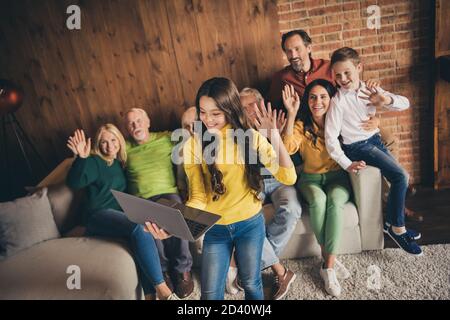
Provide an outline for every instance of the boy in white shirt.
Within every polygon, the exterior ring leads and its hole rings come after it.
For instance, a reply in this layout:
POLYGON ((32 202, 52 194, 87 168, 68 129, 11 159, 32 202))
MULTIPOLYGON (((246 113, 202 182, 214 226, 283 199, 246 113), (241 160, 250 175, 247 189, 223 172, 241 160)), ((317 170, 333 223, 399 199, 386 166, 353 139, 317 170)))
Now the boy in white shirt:
POLYGON ((331 65, 339 90, 333 98, 326 118, 325 129, 325 140, 327 149, 330 155, 341 167, 349 172, 357 172, 364 168, 366 164, 379 168, 391 185, 387 203, 386 232, 399 246, 408 253, 418 256, 422 255, 422 251, 414 239, 419 234, 415 231, 406 229, 404 212, 406 195, 408 184, 408 175, 388 151, 381 140, 378 128, 372 131, 367 131, 361 128, 361 123, 375 114, 377 107, 383 107, 393 111, 401 111, 409 108, 409 100, 405 97, 387 92, 380 88, 364 84, 359 77, 362 67, 358 53, 352 48, 345 47, 335 51, 331 58, 331 65), (338 137, 342 136, 342 147, 338 137))

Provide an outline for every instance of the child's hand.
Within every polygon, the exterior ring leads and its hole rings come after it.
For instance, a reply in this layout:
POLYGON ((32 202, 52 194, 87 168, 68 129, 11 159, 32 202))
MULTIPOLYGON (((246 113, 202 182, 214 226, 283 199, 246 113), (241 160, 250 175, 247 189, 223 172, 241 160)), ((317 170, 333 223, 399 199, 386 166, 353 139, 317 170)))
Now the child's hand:
POLYGON ((82 158, 86 158, 89 156, 91 148, 91 138, 87 139, 87 143, 86 140, 85 135, 83 130, 77 129, 74 134, 74 136, 69 137, 67 144, 67 147, 73 152, 76 157, 77 155, 82 158))
POLYGON ((151 233, 154 238, 156 239, 163 240, 171 237, 170 233, 169 235, 165 230, 159 228, 159 226, 155 224, 150 222, 146 222, 145 224, 144 231, 147 232, 151 233))
POLYGON ((300 98, 299 96, 292 85, 285 85, 285 86, 282 92, 283 103, 289 115, 291 115, 296 116, 300 106, 300 98))
POLYGON ((367 131, 372 131, 378 128, 379 128, 380 123, 380 119, 374 115, 367 120, 362 122, 361 127, 363 129, 367 131))
POLYGON ((381 107, 388 105, 393 103, 392 98, 382 94, 379 87, 371 86, 372 87, 366 86, 367 90, 365 90, 361 89, 361 92, 367 96, 360 96, 358 97, 364 100, 368 100, 370 103, 366 106, 381 107))
POLYGON ((350 166, 346 168, 346 172, 347 171, 351 173, 358 173, 359 171, 360 170, 365 168, 366 167, 366 163, 363 161, 354 161, 350 166))
POLYGON ((376 80, 372 79, 368 79, 366 83, 366 87, 370 89, 375 88, 379 88, 380 86, 380 82, 376 80))

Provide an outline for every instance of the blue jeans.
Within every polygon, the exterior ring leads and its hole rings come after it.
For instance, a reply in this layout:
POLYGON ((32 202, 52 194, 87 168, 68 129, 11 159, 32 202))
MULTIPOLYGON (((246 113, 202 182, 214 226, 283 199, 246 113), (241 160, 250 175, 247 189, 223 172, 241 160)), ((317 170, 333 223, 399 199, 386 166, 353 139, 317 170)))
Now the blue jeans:
POLYGON ((379 134, 376 134, 367 140, 361 141, 348 145, 343 144, 343 150, 348 157, 353 161, 358 161, 362 160, 366 162, 366 164, 379 168, 381 170, 381 174, 390 182, 391 186, 387 201, 387 208, 386 221, 396 227, 401 227, 405 226, 405 219, 404 215, 406 194, 408 185, 408 175, 386 148, 383 143, 379 134))
POLYGON ((279 257, 289 240, 301 215, 301 206, 298 200, 296 189, 292 186, 287 186, 280 183, 274 177, 264 179, 264 190, 263 195, 266 201, 269 196, 275 209, 275 213, 273 218, 266 226, 266 237, 264 241, 261 269, 264 269, 273 265, 274 264, 279 262, 279 257))
POLYGON ((155 294, 154 286, 158 285, 164 282, 158 251, 154 238, 150 233, 144 232, 143 226, 129 221, 123 212, 111 209, 107 209, 94 212, 89 218, 86 227, 87 227, 86 234, 89 236, 97 236, 127 239, 130 244, 138 270, 139 280, 145 294, 155 294))
POLYGON ((239 276, 245 295, 245 300, 263 300, 264 298, 260 267, 261 263, 262 248, 265 236, 265 231, 264 218, 261 212, 246 220, 227 225, 215 225, 206 233, 203 243, 203 248, 201 264, 201 299, 206 300, 223 300, 227 273, 229 268, 231 255, 234 247, 236 260, 239 270, 239 276))

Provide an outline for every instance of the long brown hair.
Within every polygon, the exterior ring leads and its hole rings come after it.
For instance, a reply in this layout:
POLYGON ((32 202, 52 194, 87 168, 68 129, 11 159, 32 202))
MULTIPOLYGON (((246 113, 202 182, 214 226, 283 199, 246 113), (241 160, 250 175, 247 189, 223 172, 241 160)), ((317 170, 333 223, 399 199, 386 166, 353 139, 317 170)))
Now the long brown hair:
MULTIPOLYGON (((199 89, 196 98, 196 102, 197 114, 200 114, 200 99, 205 96, 213 99, 220 110, 224 112, 227 123, 235 130, 240 129, 244 131, 252 128, 243 111, 238 89, 232 81, 226 78, 211 78, 203 83, 199 89)), ((249 140, 246 136, 244 147, 242 151, 245 156, 245 172, 248 184, 255 192, 255 198, 261 190, 261 183, 260 166, 257 164, 250 164, 249 158, 258 159, 257 153, 250 144, 249 140)), ((211 185, 214 193, 213 200, 216 200, 227 191, 223 183, 223 175, 214 162, 211 164, 207 165, 209 173, 211 174, 211 185)), ((205 149, 213 141, 205 141, 202 138, 202 153, 205 149)), ((207 130, 205 125, 202 122, 202 135, 207 130)), ((217 156, 213 153, 213 157, 217 156)))
POLYGON ((323 87, 327 92, 331 101, 332 97, 333 98, 337 91, 333 84, 327 80, 323 79, 316 79, 309 83, 306 87, 303 96, 301 100, 301 105, 298 113, 297 114, 296 118, 302 121, 304 125, 304 133, 308 132, 310 135, 314 146, 316 147, 318 136, 314 129, 314 122, 311 111, 309 105, 309 96, 311 91, 314 87, 319 86, 323 87))

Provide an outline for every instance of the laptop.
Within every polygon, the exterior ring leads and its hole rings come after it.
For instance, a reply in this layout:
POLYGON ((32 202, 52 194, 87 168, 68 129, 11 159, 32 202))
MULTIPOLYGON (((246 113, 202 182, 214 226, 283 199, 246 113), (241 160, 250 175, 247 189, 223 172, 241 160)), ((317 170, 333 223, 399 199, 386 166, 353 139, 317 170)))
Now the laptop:
POLYGON ((194 242, 210 229, 221 217, 221 216, 201 210, 189 207, 179 203, 165 199, 161 199, 156 202, 144 199, 115 190, 110 190, 120 205, 130 221, 140 224, 145 225, 145 222, 151 222, 155 223, 170 234, 179 238, 194 242))

